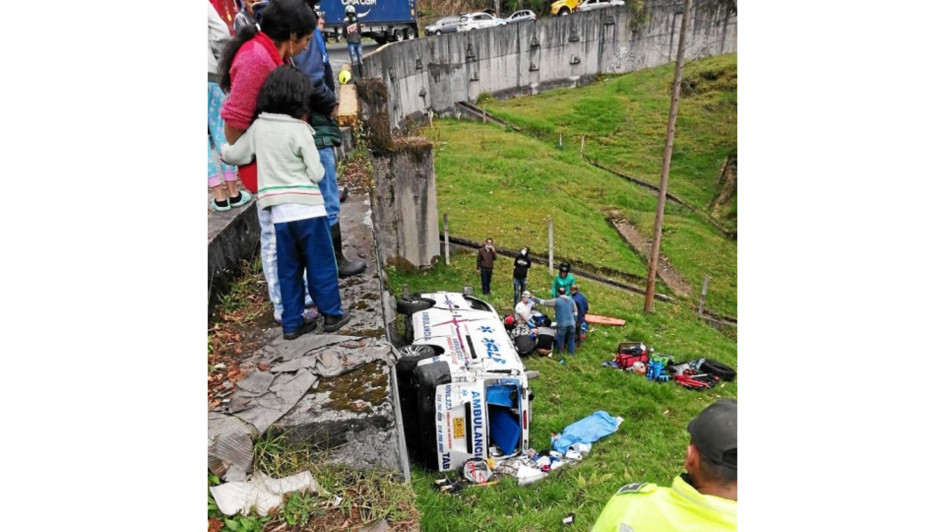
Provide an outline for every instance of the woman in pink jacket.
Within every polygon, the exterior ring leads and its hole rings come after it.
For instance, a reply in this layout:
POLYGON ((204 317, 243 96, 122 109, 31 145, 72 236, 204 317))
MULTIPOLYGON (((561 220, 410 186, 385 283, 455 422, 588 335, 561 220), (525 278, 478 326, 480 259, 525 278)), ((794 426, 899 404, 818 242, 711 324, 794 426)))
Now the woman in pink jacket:
MULTIPOLYGON (((224 133, 228 144, 234 144, 250 126, 255 118, 258 95, 268 75, 280 65, 291 64, 291 58, 305 50, 313 36, 317 21, 314 11, 302 0, 272 0, 262 11, 259 24, 244 26, 227 45, 219 62, 221 88, 229 94, 221 112, 224 123, 224 133)), ((270 299, 274 306, 274 319, 281 324, 283 308, 277 269, 275 228, 269 210, 261 208, 257 201, 263 272, 267 282, 270 299)), ((257 183, 256 162, 239 167, 239 176, 245 187, 254 194, 258 191, 257 183)))

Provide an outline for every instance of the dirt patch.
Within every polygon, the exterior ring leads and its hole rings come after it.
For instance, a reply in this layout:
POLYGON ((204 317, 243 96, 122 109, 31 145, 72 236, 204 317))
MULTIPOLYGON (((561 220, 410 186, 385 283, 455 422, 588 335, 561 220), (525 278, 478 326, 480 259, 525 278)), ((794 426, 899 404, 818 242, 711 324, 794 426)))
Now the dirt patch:
POLYGON ((349 193, 366 194, 370 192, 372 185, 373 170, 367 157, 360 151, 355 151, 342 163, 343 167, 339 168, 338 179, 340 185, 348 186, 349 193))
POLYGON ((735 194, 737 189, 737 153, 727 156, 717 182, 721 186, 719 194, 714 200, 710 208, 712 215, 717 218, 723 218, 723 210, 730 209, 729 203, 735 194))
MULTIPOLYGON (((609 216, 610 221, 624 240, 634 251, 648 262, 652 244, 630 223, 616 212, 611 212, 609 216)), ((661 254, 658 259, 657 276, 678 296, 687 298, 693 289, 672 266, 667 258, 661 254)))
POLYGON ((252 355, 272 339, 274 327, 278 327, 272 316, 272 308, 268 298, 268 289, 261 272, 244 273, 243 284, 244 290, 239 293, 239 303, 231 305, 224 302, 218 304, 208 331, 208 408, 213 409, 219 407, 224 399, 235 391, 235 384, 256 366, 257 362, 252 355))

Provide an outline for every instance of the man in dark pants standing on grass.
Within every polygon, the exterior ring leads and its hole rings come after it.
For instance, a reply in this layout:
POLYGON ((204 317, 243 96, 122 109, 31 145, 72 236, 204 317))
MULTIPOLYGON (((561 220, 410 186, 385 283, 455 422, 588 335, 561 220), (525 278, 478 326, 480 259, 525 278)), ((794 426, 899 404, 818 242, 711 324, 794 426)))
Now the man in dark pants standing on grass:
POLYGON ((497 256, 495 249, 493 247, 493 238, 487 238, 484 247, 479 250, 477 257, 476 271, 481 277, 481 286, 483 295, 491 295, 491 281, 494 263, 497 256))
POLYGON ((513 278, 513 286, 514 298, 513 305, 518 304, 521 295, 526 289, 528 269, 530 268, 532 262, 529 256, 530 248, 526 245, 517 256, 514 261, 513 278))
POLYGON ((570 289, 571 297, 577 308, 577 314, 575 322, 575 347, 580 349, 583 339, 582 333, 585 321, 585 317, 589 309, 589 304, 583 293, 580 293, 578 285, 574 284, 570 289))
POLYGON ((573 355, 575 346, 575 323, 578 312, 576 304, 566 293, 564 287, 558 287, 558 296, 554 299, 543 299, 535 298, 538 304, 545 306, 554 307, 555 324, 557 345, 559 354, 563 354, 566 349, 569 354, 573 355))

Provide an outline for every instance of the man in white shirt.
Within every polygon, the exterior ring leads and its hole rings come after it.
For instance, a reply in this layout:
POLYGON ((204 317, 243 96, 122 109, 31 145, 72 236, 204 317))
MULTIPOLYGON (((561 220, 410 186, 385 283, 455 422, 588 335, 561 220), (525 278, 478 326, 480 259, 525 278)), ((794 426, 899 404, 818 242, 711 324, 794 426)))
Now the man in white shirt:
POLYGON ((530 321, 532 314, 532 310, 535 302, 531 298, 531 293, 526 290, 522 292, 521 301, 517 303, 514 310, 517 322, 526 323, 530 321))

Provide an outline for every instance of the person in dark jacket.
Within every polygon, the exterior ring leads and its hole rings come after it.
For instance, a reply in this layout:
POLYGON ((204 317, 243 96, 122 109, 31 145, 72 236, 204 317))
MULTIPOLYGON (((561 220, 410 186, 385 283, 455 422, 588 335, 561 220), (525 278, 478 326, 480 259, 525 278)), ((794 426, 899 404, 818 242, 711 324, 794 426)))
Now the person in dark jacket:
POLYGON ((342 34, 346 39, 350 60, 352 65, 357 65, 359 77, 363 77, 362 62, 361 26, 359 22, 355 7, 349 4, 345 9, 346 16, 342 30, 342 34))
POLYGON ((476 271, 481 277, 482 295, 491 295, 491 281, 494 264, 494 262, 497 257, 496 251, 493 247, 493 238, 487 238, 484 248, 480 248, 477 256, 476 271))
POLYGON ((589 309, 589 304, 585 295, 579 292, 579 288, 577 284, 573 284, 570 289, 571 297, 577 307, 577 314, 575 322, 575 347, 579 349, 584 339, 583 330, 585 321, 585 317, 589 309))
POLYGON ((514 304, 518 303, 522 292, 526 291, 526 284, 528 271, 531 266, 532 261, 529 255, 530 248, 526 245, 515 258, 513 273, 513 280, 514 304))
POLYGON ((238 33, 244 26, 257 24, 258 22, 252 6, 261 0, 243 0, 242 8, 238 11, 234 18, 233 25, 234 33, 238 33))
MULTIPOLYGON (((321 162, 325 170, 325 176, 319 183, 319 188, 324 198, 339 277, 343 278, 359 274, 366 270, 366 262, 360 259, 348 260, 343 253, 339 218, 340 208, 340 197, 334 153, 334 147, 342 145, 341 131, 336 118, 338 105, 336 95, 327 84, 330 79, 325 72, 325 55, 318 43, 320 33, 316 30, 307 48, 293 59, 295 63, 313 82, 314 90, 308 122, 315 130, 314 136, 321 162)), ((314 10, 314 0, 305 0, 306 4, 314 10)))

